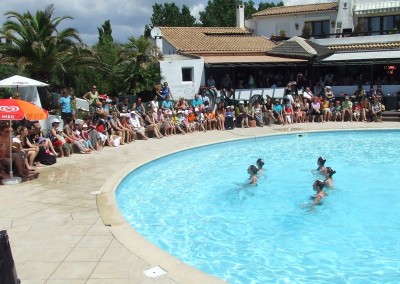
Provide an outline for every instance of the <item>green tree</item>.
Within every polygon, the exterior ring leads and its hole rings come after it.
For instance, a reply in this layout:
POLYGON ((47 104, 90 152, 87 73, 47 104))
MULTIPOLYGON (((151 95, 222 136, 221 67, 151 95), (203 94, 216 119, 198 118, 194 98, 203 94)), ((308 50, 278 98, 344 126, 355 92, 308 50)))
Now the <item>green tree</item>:
POLYGON ((99 39, 99 44, 108 43, 113 42, 112 31, 110 20, 106 20, 104 24, 103 24, 101 28, 98 27, 99 39))
POLYGON ((82 42, 76 30, 72 28, 67 28, 63 30, 59 30, 59 26, 65 19, 72 19, 72 17, 66 16, 53 18, 54 9, 54 5, 48 5, 43 12, 39 10, 33 16, 29 11, 23 14, 12 11, 6 12, 7 19, 2 28, 1 32, 7 43, 0 43, 0 53, 2 54, 1 63, 16 66, 21 72, 25 70, 34 78, 45 81, 51 81, 54 74, 59 70, 65 70, 65 66, 77 44, 82 42))
POLYGON ((120 45, 113 41, 112 30, 110 21, 106 20, 102 26, 97 28, 98 30, 98 42, 91 47, 86 46, 85 48, 80 50, 80 54, 78 55, 81 61, 85 62, 85 64, 79 67, 79 69, 70 66, 69 75, 75 77, 71 81, 75 80, 77 91, 80 95, 86 93, 92 84, 96 84, 101 93, 110 94, 118 94, 121 82, 117 80, 115 73, 119 59, 120 45))
POLYGON ((267 3, 260 2, 258 7, 258 11, 260 11, 270 8, 284 6, 284 4, 282 1, 275 4, 274 2, 265 2, 267 3))
POLYGON ((244 9, 245 15, 245 19, 249 19, 251 18, 253 14, 257 12, 257 8, 256 10, 254 1, 251 0, 247 2, 244 2, 244 9))
POLYGON ((116 71, 116 75, 122 82, 120 91, 124 94, 130 94, 132 95, 144 91, 152 90, 155 84, 157 84, 161 79, 160 71, 158 61, 155 55, 155 51, 151 39, 142 36, 138 38, 130 37, 128 39, 128 43, 122 44, 122 48, 119 55, 119 63, 116 71))
POLYGON ((181 11, 175 3, 171 3, 157 4, 157 3, 152 6, 153 12, 151 19, 151 26, 154 27, 158 26, 161 27, 169 27, 173 26, 178 27, 190 27, 195 25, 196 19, 190 13, 189 6, 183 5, 181 11))
POLYGON ((209 0, 205 10, 200 12, 200 20, 203 26, 208 27, 232 27, 236 26, 236 7, 242 3, 242 1, 236 0, 209 0))

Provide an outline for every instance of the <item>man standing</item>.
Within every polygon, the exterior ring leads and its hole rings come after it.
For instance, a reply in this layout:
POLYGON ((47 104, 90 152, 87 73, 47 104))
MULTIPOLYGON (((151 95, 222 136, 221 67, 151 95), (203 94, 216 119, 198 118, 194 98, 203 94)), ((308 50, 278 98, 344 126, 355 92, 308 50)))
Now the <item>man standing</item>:
POLYGON ((71 105, 71 97, 70 97, 68 89, 64 88, 61 92, 61 96, 59 100, 60 107, 61 111, 61 119, 64 121, 64 125, 66 119, 73 119, 73 117, 71 105))
POLYGON ((161 98, 163 101, 168 95, 172 100, 173 98, 173 97, 167 82, 164 82, 163 87, 161 89, 158 93, 158 94, 161 98))
POLYGON ((229 73, 226 73, 224 77, 221 82, 221 91, 222 89, 231 90, 233 86, 232 81, 230 77, 229 73))

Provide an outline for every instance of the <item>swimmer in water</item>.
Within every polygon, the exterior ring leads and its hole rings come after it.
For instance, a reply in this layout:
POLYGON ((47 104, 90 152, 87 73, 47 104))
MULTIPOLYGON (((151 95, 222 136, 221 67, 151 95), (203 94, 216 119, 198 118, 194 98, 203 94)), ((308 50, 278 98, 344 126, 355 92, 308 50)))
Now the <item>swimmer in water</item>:
POLYGON ((256 163, 258 170, 258 174, 262 174, 263 172, 263 165, 265 164, 263 159, 259 158, 260 159, 257 159, 256 163))
POLYGON ((249 179, 249 183, 253 185, 257 185, 257 176, 258 170, 256 166, 255 165, 251 165, 247 170, 248 174, 250 175, 249 179))
POLYGON ((326 161, 326 159, 322 157, 319 157, 317 161, 318 169, 317 167, 317 172, 321 174, 324 174, 322 173, 326 172, 326 167, 324 166, 326 161))
POLYGON ((323 189, 325 185, 324 181, 320 180, 316 180, 313 185, 313 191, 314 189, 317 193, 313 200, 313 204, 315 205, 320 204, 322 197, 323 199, 326 195, 326 194, 323 190, 323 189))
POLYGON ((334 183, 332 177, 336 172, 335 170, 334 170, 330 167, 326 167, 326 171, 322 174, 325 176, 325 180, 324 182, 327 187, 332 188, 334 187, 334 183))

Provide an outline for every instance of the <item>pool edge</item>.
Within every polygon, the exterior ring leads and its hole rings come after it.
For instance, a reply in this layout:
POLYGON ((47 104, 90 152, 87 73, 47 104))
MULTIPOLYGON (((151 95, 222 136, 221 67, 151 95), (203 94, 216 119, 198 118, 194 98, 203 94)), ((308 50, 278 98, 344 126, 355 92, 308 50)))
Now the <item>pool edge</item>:
POLYGON ((121 168, 119 172, 111 176, 101 188, 102 193, 98 195, 96 199, 98 211, 105 225, 109 226, 109 230, 116 239, 133 253, 145 261, 151 266, 159 266, 167 272, 168 278, 178 283, 225 283, 224 281, 184 263, 147 240, 131 227, 119 211, 115 196, 115 191, 120 183, 130 172, 147 163, 159 158, 181 151, 214 144, 253 138, 258 138, 270 136, 317 132, 344 131, 381 130, 390 130, 399 129, 398 127, 378 128, 370 126, 370 127, 355 129, 351 128, 325 129, 297 129, 292 131, 286 130, 285 132, 263 133, 255 134, 252 132, 246 135, 238 135, 233 132, 227 135, 217 135, 206 142, 194 143, 190 146, 181 144, 178 148, 166 151, 161 155, 150 156, 143 160, 134 162, 130 165, 121 168))

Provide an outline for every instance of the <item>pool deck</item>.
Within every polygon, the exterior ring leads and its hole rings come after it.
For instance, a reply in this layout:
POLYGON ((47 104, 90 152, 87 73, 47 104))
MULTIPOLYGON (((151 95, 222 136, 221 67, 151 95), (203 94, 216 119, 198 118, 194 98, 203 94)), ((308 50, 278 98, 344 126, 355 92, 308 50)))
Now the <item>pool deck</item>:
POLYGON ((95 152, 89 155, 75 154, 71 157, 59 159, 57 164, 39 169, 40 174, 38 179, 15 185, 0 185, 0 229, 8 232, 18 277, 24 284, 55 283, 59 284, 98 283, 224 283, 222 281, 186 265, 151 244, 133 230, 124 220, 116 206, 114 191, 116 186, 128 172, 144 163, 172 152, 212 143, 260 136, 307 131, 366 129, 400 129, 400 122, 369 123, 330 122, 328 123, 307 123, 284 126, 275 125, 271 127, 240 129, 183 135, 145 141, 139 141, 116 148, 106 148, 100 152, 95 152), (167 272, 159 277, 148 277, 142 272, 157 266, 167 272))

